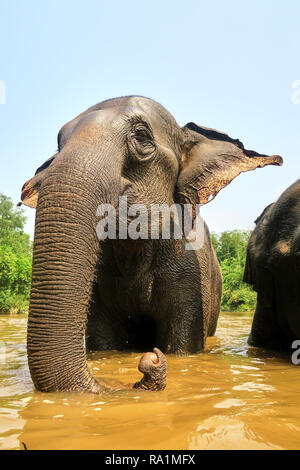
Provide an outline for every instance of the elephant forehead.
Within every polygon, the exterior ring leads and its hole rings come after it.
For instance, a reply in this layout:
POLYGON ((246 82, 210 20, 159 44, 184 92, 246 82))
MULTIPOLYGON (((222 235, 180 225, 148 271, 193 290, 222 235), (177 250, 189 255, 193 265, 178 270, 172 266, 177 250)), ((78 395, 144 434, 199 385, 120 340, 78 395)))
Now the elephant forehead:
POLYGON ((162 105, 155 101, 149 98, 141 96, 132 96, 134 95, 110 99, 99 103, 94 106, 90 108, 85 112, 87 112, 104 109, 114 108, 119 110, 120 113, 125 113, 132 112, 137 114, 141 112, 149 116, 153 116, 157 115, 161 117, 164 117, 175 122, 173 117, 162 105))
POLYGON ((178 128, 176 121, 170 113, 158 103, 148 98, 140 96, 129 96, 127 97, 115 98, 101 102, 91 107, 64 125, 59 132, 58 137, 59 144, 63 145, 70 136, 77 126, 83 122, 91 125, 94 120, 94 125, 103 126, 113 125, 117 127, 119 120, 122 116, 133 117, 137 115, 146 119, 157 129, 168 130, 173 134, 175 128, 178 128))
POLYGON ((77 128, 81 129, 85 132, 89 132, 94 133, 98 130, 108 128, 106 129, 113 130, 119 127, 120 123, 120 119, 123 115, 123 112, 118 108, 111 107, 113 108, 109 108, 92 111, 85 115, 77 122, 73 128, 73 133, 77 128))
POLYGON ((77 135, 81 134, 83 136, 87 137, 94 135, 102 128, 106 127, 107 128, 117 127, 119 120, 118 118, 123 114, 119 108, 111 107, 112 108, 107 108, 89 111, 80 115, 73 120, 68 122, 65 126, 62 127, 59 133, 58 138, 59 142, 62 146, 75 130, 77 135))
POLYGON ((117 98, 105 101, 86 111, 90 113, 93 111, 99 111, 103 110, 115 112, 116 113, 111 115, 115 117, 115 119, 122 116, 127 117, 137 117, 147 120, 156 130, 169 131, 172 135, 175 128, 179 128, 174 118, 165 108, 155 101, 141 96, 131 96, 129 97, 117 98))
POLYGON ((141 97, 137 96, 131 96, 129 97, 115 98, 103 101, 89 108, 64 125, 61 130, 65 132, 67 126, 73 128, 77 123, 85 117, 91 115, 96 116, 95 112, 102 111, 101 117, 99 118, 100 120, 106 115, 102 113, 105 111, 108 119, 109 116, 114 117, 121 115, 135 113, 144 112, 149 114, 154 112, 154 109, 158 106, 163 109, 159 104, 148 98, 141 97))

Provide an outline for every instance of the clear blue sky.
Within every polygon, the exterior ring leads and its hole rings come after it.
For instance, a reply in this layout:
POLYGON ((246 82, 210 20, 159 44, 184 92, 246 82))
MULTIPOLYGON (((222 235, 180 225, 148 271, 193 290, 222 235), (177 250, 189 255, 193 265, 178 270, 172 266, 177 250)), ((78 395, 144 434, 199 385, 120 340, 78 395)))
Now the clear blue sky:
MULTIPOLYGON (((6 83, 6 104, 0 104, 1 154, 1 190, 18 203, 22 184, 31 177, 38 166, 56 151, 56 134, 63 124, 91 105, 108 98, 130 94, 140 94, 157 100, 169 110, 181 126, 190 121, 226 132, 242 141, 246 147, 267 154, 281 154, 284 159, 284 167, 269 167, 241 175, 225 189, 202 212, 212 231, 252 227, 253 222, 267 204, 275 200, 285 188, 299 178, 300 136, 300 104, 292 104, 293 82, 300 79, 300 2, 288 0, 216 1, 156 1, 48 0, 0 0, 0 79, 6 83)), ((28 233, 33 233, 34 211, 26 208, 28 233)))

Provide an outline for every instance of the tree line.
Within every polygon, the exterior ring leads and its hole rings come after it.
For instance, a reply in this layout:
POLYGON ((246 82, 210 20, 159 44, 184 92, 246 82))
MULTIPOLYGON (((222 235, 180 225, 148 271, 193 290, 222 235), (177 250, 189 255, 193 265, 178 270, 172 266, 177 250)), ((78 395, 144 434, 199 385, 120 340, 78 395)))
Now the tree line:
MULTIPOLYGON (((0 313, 22 313, 28 311, 32 262, 32 243, 28 234, 24 233, 24 228, 26 220, 22 208, 15 207, 11 199, 5 195, 0 193, 0 313)), ((256 299, 256 294, 251 287, 242 281, 246 257, 247 244, 252 231, 233 230, 223 232, 219 234, 212 233, 212 240, 221 268, 223 279, 222 311, 251 311, 255 309, 256 299)))
POLYGON ((26 220, 22 209, 16 208, 10 198, 5 195, 0 193, 0 313, 19 313, 26 312, 28 308, 31 278, 32 256, 32 243, 28 234, 24 233, 24 227, 26 220))
POLYGON ((212 234, 212 242, 216 252, 221 269, 223 280, 223 288, 222 305, 221 307, 223 311, 251 311, 255 310, 257 295, 249 284, 243 283, 243 278, 247 252, 247 247, 250 236, 252 232, 250 231, 232 230, 234 231, 226 231, 219 234, 212 234))

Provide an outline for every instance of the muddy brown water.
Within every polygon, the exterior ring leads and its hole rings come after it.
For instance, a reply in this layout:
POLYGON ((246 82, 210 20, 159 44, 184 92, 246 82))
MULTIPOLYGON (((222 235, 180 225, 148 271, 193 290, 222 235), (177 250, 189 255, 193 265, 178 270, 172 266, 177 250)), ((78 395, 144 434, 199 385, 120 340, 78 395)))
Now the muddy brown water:
MULTIPOLYGON (((153 393, 130 390, 100 396, 62 393, 43 394, 35 391, 28 372, 26 352, 26 316, 0 316, 0 449, 20 449, 23 441, 29 449, 213 449, 300 449, 300 410, 299 401, 300 367, 291 364, 290 356, 248 347, 246 341, 251 323, 251 314, 221 314, 216 336, 209 339, 204 353, 182 357, 168 356, 168 385, 166 391, 153 393)), ((89 356, 88 363, 95 376, 115 381, 132 382, 141 377, 137 369, 140 354, 109 351, 96 353, 89 356)))

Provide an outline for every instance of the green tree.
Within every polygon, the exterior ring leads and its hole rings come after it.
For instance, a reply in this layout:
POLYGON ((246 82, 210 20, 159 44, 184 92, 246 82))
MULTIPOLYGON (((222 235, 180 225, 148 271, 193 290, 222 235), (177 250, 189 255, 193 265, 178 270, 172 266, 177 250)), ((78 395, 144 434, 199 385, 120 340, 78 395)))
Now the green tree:
POLYGON ((247 246, 251 231, 246 231, 234 230, 232 231, 226 231, 220 234, 212 234, 212 240, 221 268, 223 279, 223 286, 222 309, 225 311, 249 311, 255 309, 256 301, 256 294, 250 286, 242 281, 243 277, 247 251, 247 246))
POLYGON ((32 255, 32 243, 29 236, 24 231, 24 227, 26 220, 22 209, 16 208, 10 198, 5 195, 0 193, 0 313, 8 313, 14 311, 19 313, 27 310, 28 306, 31 277, 32 255))

